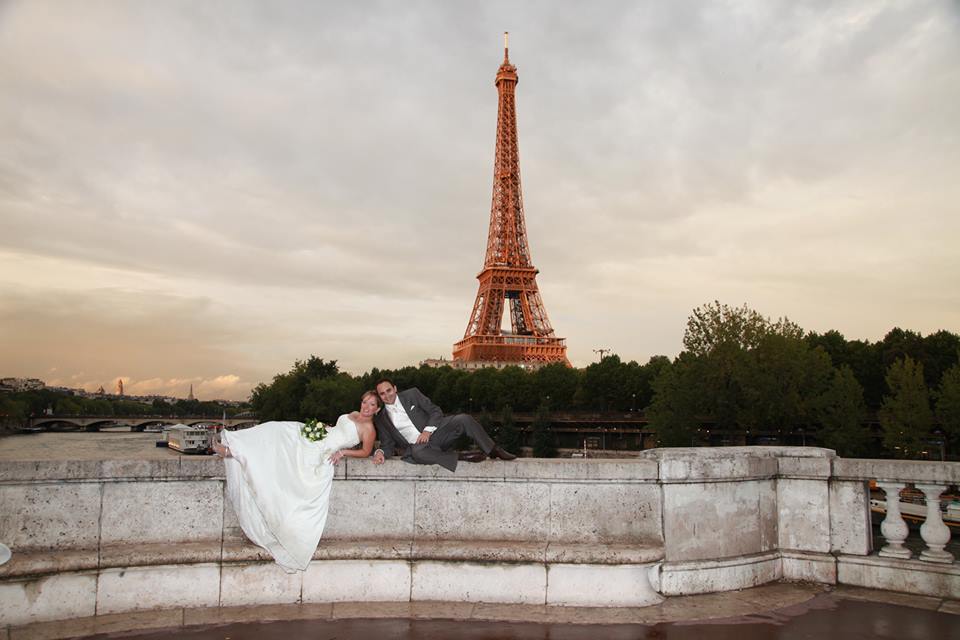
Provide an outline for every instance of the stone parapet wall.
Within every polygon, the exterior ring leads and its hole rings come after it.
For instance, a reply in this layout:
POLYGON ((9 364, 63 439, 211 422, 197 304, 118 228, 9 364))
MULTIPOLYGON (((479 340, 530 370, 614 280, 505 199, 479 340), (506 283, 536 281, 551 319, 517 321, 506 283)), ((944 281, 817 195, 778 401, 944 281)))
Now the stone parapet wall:
POLYGON ((633 459, 520 460, 462 464, 456 473, 391 460, 382 466, 351 458, 337 469, 326 530, 307 572, 287 575, 245 538, 225 497, 223 463, 218 459, 151 452, 151 459, 0 461, 0 541, 13 548, 13 560, 0 567, 0 626, 141 609, 309 602, 460 600, 475 602, 601 606, 644 606, 671 595, 733 590, 783 579, 852 584, 960 598, 960 572, 955 564, 937 565, 872 556, 867 480, 871 474, 900 481, 951 482, 960 475, 960 464, 847 461, 822 448, 738 447, 731 448, 650 450, 633 459))

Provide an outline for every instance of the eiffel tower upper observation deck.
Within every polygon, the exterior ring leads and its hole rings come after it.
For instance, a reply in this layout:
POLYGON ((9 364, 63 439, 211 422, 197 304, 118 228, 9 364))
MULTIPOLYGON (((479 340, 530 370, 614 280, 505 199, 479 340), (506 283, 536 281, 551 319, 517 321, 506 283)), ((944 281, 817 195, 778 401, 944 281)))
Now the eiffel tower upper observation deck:
POLYGON ((478 276, 479 288, 463 339, 454 345, 453 356, 456 365, 494 366, 508 364, 535 366, 557 362, 568 364, 564 339, 556 337, 549 321, 536 281, 537 270, 532 264, 525 223, 521 187, 515 101, 515 88, 518 82, 517 69, 509 62, 507 33, 504 37, 504 60, 498 71, 495 83, 499 93, 493 192, 488 239, 484 267, 478 276), (507 332, 501 328, 505 299, 509 305, 511 330, 507 332))

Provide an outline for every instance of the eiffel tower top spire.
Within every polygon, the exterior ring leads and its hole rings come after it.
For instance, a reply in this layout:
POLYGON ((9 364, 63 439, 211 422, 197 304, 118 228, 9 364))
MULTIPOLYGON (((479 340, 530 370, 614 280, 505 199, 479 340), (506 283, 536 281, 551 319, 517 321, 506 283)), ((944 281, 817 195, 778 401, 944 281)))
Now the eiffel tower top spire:
POLYGON ((526 234, 521 185, 515 99, 515 88, 518 82, 517 68, 509 62, 508 35, 505 31, 504 60, 498 70, 495 83, 499 93, 493 190, 487 248, 484 267, 505 266, 533 269, 526 234))

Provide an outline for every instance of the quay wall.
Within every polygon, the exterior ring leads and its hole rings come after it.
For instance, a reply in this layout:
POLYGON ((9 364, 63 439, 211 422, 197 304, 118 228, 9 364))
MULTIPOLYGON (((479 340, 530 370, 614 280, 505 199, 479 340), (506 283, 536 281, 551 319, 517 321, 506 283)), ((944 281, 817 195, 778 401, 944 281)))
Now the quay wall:
POLYGON ((223 464, 219 459, 171 454, 163 459, 14 461, 0 462, 0 540, 14 552, 10 561, 0 567, 0 627, 145 609, 352 601, 450 601, 587 606, 646 606, 673 595, 726 591, 782 580, 840 583, 960 598, 960 567, 955 563, 879 557, 872 548, 867 481, 871 479, 949 484, 960 482, 960 464, 843 460, 828 450, 805 447, 738 447, 701 449, 655 449, 629 460, 523 460, 462 464, 456 473, 391 460, 379 467, 366 460, 349 459, 337 469, 326 530, 307 572, 286 574, 244 537, 225 495, 223 464))

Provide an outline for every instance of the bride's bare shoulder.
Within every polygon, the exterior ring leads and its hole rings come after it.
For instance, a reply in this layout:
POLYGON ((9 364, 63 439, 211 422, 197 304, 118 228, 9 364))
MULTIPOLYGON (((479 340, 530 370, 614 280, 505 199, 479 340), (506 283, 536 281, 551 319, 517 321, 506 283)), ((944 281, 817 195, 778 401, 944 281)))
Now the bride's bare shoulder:
POLYGON ((357 411, 352 411, 352 412, 348 414, 348 416, 351 420, 356 422, 361 416, 359 412, 357 411))

